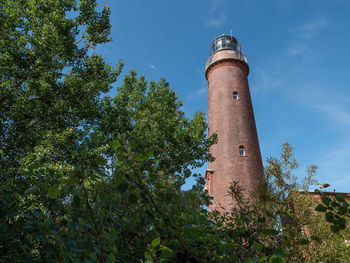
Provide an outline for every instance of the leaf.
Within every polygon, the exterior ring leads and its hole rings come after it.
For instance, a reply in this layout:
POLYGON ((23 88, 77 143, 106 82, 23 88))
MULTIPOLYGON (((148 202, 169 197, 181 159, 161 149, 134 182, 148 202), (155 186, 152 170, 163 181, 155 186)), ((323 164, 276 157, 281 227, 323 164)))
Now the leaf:
POLYGON ((36 208, 33 212, 33 215, 36 217, 38 217, 42 215, 43 214, 41 210, 37 209, 36 208))
POLYGON ((344 196, 340 195, 338 195, 335 197, 337 201, 342 202, 344 202, 345 201, 344 196))
POLYGON ((220 240, 219 243, 224 246, 228 243, 226 241, 220 240))
POLYGON ((316 211, 321 212, 326 212, 327 210, 327 209, 324 205, 320 204, 318 204, 318 205, 315 209, 316 211))
POLYGON ((55 185, 51 186, 48 190, 48 194, 50 198, 55 198, 60 194, 60 190, 57 185, 55 185))
POLYGON ((107 260, 106 263, 115 263, 116 261, 115 257, 113 253, 111 253, 107 256, 107 260))
POLYGON ((336 225, 331 225, 330 228, 333 233, 338 233, 340 230, 340 228, 336 225))
POLYGON ((187 224, 183 224, 182 226, 187 229, 192 229, 193 227, 191 225, 187 224))
POLYGON ((310 242, 307 238, 301 238, 299 242, 299 243, 303 245, 307 245, 311 243, 310 242))
POLYGON ((79 208, 81 203, 81 199, 79 198, 80 197, 75 195, 73 198, 72 205, 72 207, 77 208, 79 208))
POLYGON ((276 256, 272 256, 270 260, 270 263, 284 263, 284 260, 281 258, 276 256))
POLYGON ((336 223, 339 228, 343 230, 345 229, 346 225, 346 220, 343 218, 339 218, 341 219, 336 220, 336 223))
POLYGON ((90 136, 92 143, 96 146, 98 146, 99 142, 100 142, 100 138, 98 132, 93 132, 90 136))
POLYGON ((25 225, 24 228, 25 230, 29 230, 33 228, 33 226, 31 225, 25 225))
POLYGON ((285 255, 284 251, 282 250, 284 249, 279 248, 275 248, 273 252, 273 255, 279 257, 284 257, 285 255))
POLYGON ((110 146, 115 150, 117 150, 121 145, 118 141, 114 141, 110 143, 110 146))
POLYGON ((173 250, 167 247, 164 246, 161 248, 162 252, 161 254, 164 259, 168 259, 173 256, 174 252, 173 250))
POLYGON ((266 219, 265 217, 262 217, 258 218, 258 220, 259 223, 263 223, 267 220, 266 219))
POLYGON ((271 235, 276 236, 280 233, 276 230, 274 229, 273 229, 271 231, 271 235))
POLYGON ((153 154, 153 149, 149 148, 147 150, 146 148, 144 155, 148 157, 151 157, 153 154))
POLYGON ((35 233, 34 236, 34 238, 38 239, 43 242, 46 243, 48 242, 48 240, 43 234, 39 233, 35 233))
POLYGON ((175 195, 173 190, 169 189, 167 189, 166 194, 166 200, 169 202, 174 199, 175 195))
POLYGON ((122 161, 121 162, 125 160, 125 153, 120 151, 117 152, 117 157, 118 161, 122 161))
POLYGON ((261 257, 258 262, 261 263, 259 262, 263 262, 267 260, 269 258, 266 256, 262 257, 261 257))
POLYGON ((263 249, 263 245, 257 242, 254 242, 253 245, 254 249, 258 251, 261 251, 263 249))
POLYGON ((187 240, 192 243, 195 242, 195 239, 191 237, 187 236, 186 238, 185 236, 186 240, 187 240))
POLYGON ((331 200, 329 197, 325 196, 324 192, 322 195, 322 202, 328 206, 330 204, 331 200))
POLYGON ((101 165, 106 165, 107 161, 105 158, 99 155, 98 155, 95 160, 96 160, 97 163, 101 165))
POLYGON ((321 240, 321 238, 317 236, 313 235, 312 234, 310 238, 315 241, 320 242, 321 240))
POLYGON ((156 238, 152 241, 152 246, 155 247, 159 245, 160 243, 160 238, 158 237, 156 238))
POLYGON ((131 193, 130 195, 129 193, 128 199, 131 205, 132 204, 136 204, 139 199, 138 195, 137 195, 133 193, 131 193))
POLYGON ((10 218, 11 218, 15 217, 19 215, 19 212, 17 211, 12 211, 14 212, 10 212, 6 215, 10 218))
POLYGON ((332 212, 327 212, 325 215, 326 221, 332 223, 334 220, 334 216, 332 212))
POLYGON ((25 190, 24 194, 27 195, 33 194, 37 191, 37 187, 35 185, 33 186, 32 186, 26 190, 25 190))
POLYGON ((266 235, 270 235, 271 234, 271 230, 266 229, 262 229, 262 234, 266 235))
POLYGON ((141 154, 137 156, 137 159, 141 161, 143 161, 149 158, 145 155, 141 154))
POLYGON ((116 188, 117 192, 122 194, 125 193, 128 188, 128 186, 129 186, 127 181, 126 180, 118 184, 116 188))
POLYGON ((236 244, 233 242, 231 242, 227 244, 226 247, 226 248, 230 250, 234 250, 236 248, 236 244))
POLYGON ((338 205, 339 204, 335 201, 332 201, 331 204, 332 207, 337 207, 338 205))

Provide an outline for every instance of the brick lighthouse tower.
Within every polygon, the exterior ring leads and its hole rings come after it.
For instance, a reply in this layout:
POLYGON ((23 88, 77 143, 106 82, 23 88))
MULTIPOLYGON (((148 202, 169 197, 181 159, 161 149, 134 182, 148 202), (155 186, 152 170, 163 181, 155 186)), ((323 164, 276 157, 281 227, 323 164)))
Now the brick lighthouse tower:
POLYGON ((217 134, 218 142, 210 148, 210 152, 215 158, 214 162, 209 163, 209 167, 206 172, 207 188, 209 195, 213 197, 212 205, 209 206, 210 210, 217 210, 222 211, 222 207, 228 209, 235 205, 231 197, 227 196, 227 191, 230 185, 233 181, 238 181, 240 186, 245 189, 244 196, 248 197, 250 192, 256 190, 263 178, 263 169, 253 110, 247 76, 248 78, 249 68, 246 57, 242 53, 241 47, 239 42, 236 38, 226 35, 222 35, 214 40, 211 45, 210 52, 210 57, 206 64, 205 75, 208 81, 208 135, 217 134))

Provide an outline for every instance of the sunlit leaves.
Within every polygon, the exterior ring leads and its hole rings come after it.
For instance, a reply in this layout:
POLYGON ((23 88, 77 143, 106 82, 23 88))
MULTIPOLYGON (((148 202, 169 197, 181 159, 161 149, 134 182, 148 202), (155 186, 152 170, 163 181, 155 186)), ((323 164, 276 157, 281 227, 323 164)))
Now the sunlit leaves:
POLYGON ((49 187, 48 192, 48 196, 51 198, 55 198, 60 194, 60 190, 58 186, 57 185, 53 185, 49 187))
POLYGON ((118 150, 118 149, 121 145, 118 141, 114 141, 110 143, 110 145, 114 150, 118 150))
POLYGON ((152 241, 152 246, 155 247, 159 245, 160 243, 160 238, 158 237, 156 238, 152 241))

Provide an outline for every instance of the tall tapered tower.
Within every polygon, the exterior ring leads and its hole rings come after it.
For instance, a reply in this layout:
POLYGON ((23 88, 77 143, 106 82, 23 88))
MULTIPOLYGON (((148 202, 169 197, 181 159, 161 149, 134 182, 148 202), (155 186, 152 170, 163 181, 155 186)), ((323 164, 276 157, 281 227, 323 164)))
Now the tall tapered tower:
POLYGON ((222 35, 214 40, 211 45, 210 52, 210 57, 206 63, 205 74, 208 81, 208 135, 217 134, 218 138, 218 143, 210 147, 210 153, 216 158, 214 162, 209 163, 209 167, 206 173, 207 187, 208 192, 213 198, 213 204, 208 207, 212 210, 217 210, 222 211, 222 207, 228 209, 236 205, 227 194, 227 190, 233 181, 238 181, 240 186, 244 188, 244 195, 248 198, 250 192, 256 190, 263 179, 263 169, 256 127, 247 77, 249 72, 249 68, 246 57, 243 55, 240 43, 236 38, 226 35, 222 35))

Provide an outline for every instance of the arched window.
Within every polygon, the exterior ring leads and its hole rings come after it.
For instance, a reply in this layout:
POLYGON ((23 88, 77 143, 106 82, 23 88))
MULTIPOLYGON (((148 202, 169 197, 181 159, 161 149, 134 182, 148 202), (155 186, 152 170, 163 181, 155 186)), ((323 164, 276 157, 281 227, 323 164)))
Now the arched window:
POLYGON ((233 98, 234 100, 238 100, 238 93, 237 92, 233 92, 233 98))
POLYGON ((245 150, 244 146, 240 146, 239 148, 239 152, 240 156, 246 156, 245 151, 245 150))
POLYGON ((214 171, 209 169, 207 169, 205 177, 206 179, 206 183, 205 188, 208 192, 208 193, 210 196, 213 192, 213 175, 214 171))

